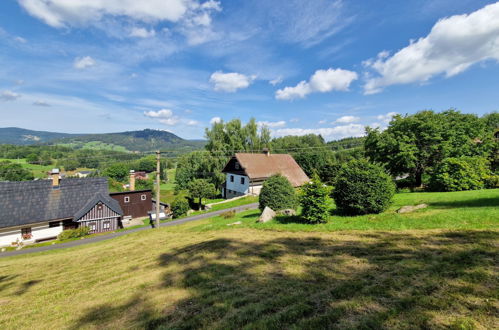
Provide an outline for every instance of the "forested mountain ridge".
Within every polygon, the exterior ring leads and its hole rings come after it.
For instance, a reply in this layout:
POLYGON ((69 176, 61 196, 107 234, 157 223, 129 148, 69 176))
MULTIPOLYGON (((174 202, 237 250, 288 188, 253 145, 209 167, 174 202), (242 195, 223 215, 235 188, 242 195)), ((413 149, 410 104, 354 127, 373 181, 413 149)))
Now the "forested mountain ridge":
POLYGON ((77 148, 109 149, 125 151, 142 151, 164 150, 187 151, 204 148, 205 142, 201 140, 185 140, 170 132, 150 129, 114 133, 92 134, 72 134, 48 132, 34 131, 17 128, 0 128, 0 144, 6 144, 25 145, 38 144, 65 145, 77 148))
POLYGON ((58 133, 54 132, 38 131, 14 127, 7 127, 3 128, 0 128, 0 144, 26 145, 47 143, 55 139, 65 138, 66 137, 76 136, 79 134, 58 133))

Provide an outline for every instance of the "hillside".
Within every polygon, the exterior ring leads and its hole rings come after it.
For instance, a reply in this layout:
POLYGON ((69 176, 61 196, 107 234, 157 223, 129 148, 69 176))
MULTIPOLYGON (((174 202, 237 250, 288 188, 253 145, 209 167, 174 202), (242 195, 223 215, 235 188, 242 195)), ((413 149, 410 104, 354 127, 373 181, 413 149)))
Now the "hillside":
POLYGON ((139 131, 131 131, 114 133, 92 134, 74 134, 34 131, 18 128, 0 128, 0 144, 30 145, 33 144, 45 144, 64 145, 77 148, 96 149, 104 149, 120 151, 139 151, 144 152, 156 150, 173 150, 176 152, 184 152, 192 150, 200 149, 204 146, 205 142, 201 140, 185 140, 170 132, 158 130, 146 129, 139 131))
POLYGON ((0 128, 0 144, 28 145, 37 144, 48 143, 54 140, 73 136, 77 136, 77 134, 60 133, 52 132, 30 130, 21 128, 13 127, 6 127, 4 128, 0 128))
POLYGON ((330 228, 323 225, 303 225, 303 230, 278 219, 265 224, 255 223, 255 215, 248 211, 230 219, 219 217, 167 228, 137 232, 107 241, 72 248, 2 259, 0 270, 0 328, 87 328, 92 329, 115 328, 236 329, 240 328, 263 329, 308 329, 327 328, 350 329, 418 329, 422 328, 455 329, 493 329, 498 320, 496 311, 497 273, 497 241, 499 237, 497 199, 499 190, 483 190, 474 192, 401 194, 394 200, 394 207, 384 214, 362 217, 333 217, 330 228), (404 215, 395 213, 396 206, 427 202, 431 208, 404 215), (388 220, 403 223, 395 230, 379 224, 388 220), (334 227, 337 220, 355 230, 341 230, 342 225, 334 227), (240 218, 243 224, 226 226, 240 218))

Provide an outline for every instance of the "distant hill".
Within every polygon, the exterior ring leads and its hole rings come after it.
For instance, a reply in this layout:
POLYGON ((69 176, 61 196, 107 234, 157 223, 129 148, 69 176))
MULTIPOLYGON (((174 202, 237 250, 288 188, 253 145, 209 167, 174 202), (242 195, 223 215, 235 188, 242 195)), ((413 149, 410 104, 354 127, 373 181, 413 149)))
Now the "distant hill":
POLYGON ((201 140, 185 140, 170 132, 158 130, 147 129, 139 131, 131 131, 115 133, 93 134, 73 134, 35 131, 11 127, 9 128, 0 128, 0 144, 30 145, 37 144, 67 145, 76 148, 105 149, 127 151, 138 151, 143 152, 157 150, 187 151, 199 149, 203 148, 206 142, 201 140))
POLYGON ((0 128, 0 144, 28 145, 46 143, 54 140, 72 136, 75 136, 75 134, 60 133, 30 130, 21 128, 13 127, 7 127, 5 128, 0 128))

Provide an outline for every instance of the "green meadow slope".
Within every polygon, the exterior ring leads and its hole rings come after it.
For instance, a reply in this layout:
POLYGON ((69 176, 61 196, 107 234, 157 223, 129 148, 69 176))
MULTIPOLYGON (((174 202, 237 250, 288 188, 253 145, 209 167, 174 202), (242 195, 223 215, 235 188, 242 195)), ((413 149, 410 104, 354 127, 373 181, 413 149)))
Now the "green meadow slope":
POLYGON ((242 213, 231 219, 213 218, 180 226, 134 233, 108 241, 68 249, 0 259, 0 328, 256 328, 453 328, 458 329, 493 328, 498 324, 497 245, 499 237, 499 189, 469 192, 432 194, 428 193, 398 194, 393 207, 382 215, 359 217, 340 217, 333 214, 327 225, 314 226, 302 224, 296 219, 278 219, 266 224, 255 224, 255 212, 242 213), (415 204, 421 202, 429 203, 430 208, 401 216, 394 211, 399 205, 415 204), (241 220, 241 225, 226 225, 241 220))

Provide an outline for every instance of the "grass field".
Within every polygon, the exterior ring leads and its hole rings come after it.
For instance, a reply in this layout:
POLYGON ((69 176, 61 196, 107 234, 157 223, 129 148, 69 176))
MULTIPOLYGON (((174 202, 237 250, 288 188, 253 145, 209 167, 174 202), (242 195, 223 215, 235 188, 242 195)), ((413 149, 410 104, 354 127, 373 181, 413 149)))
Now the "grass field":
POLYGON ((344 218, 333 215, 327 225, 313 226, 275 221, 267 224, 254 224, 255 214, 249 212, 228 220, 215 218, 169 228, 134 233, 111 240, 75 248, 0 259, 0 328, 240 328, 267 329, 290 328, 398 328, 409 329, 418 328, 493 329, 498 323, 499 307, 497 277, 499 226, 498 206, 499 189, 473 192, 429 194, 425 193, 396 195, 395 204, 387 213, 372 217, 344 218), (420 202, 430 203, 430 208, 407 215, 393 214, 398 205, 416 204, 420 202), (225 225, 241 218, 244 223, 238 227, 225 225), (396 225, 401 220, 406 228, 396 225))
POLYGON ((30 164, 26 162, 26 159, 6 159, 0 158, 0 161, 5 160, 14 163, 20 164, 23 168, 31 170, 35 178, 45 178, 48 176, 47 172, 48 172, 54 168, 54 165, 49 165, 45 166, 36 164, 30 164))

